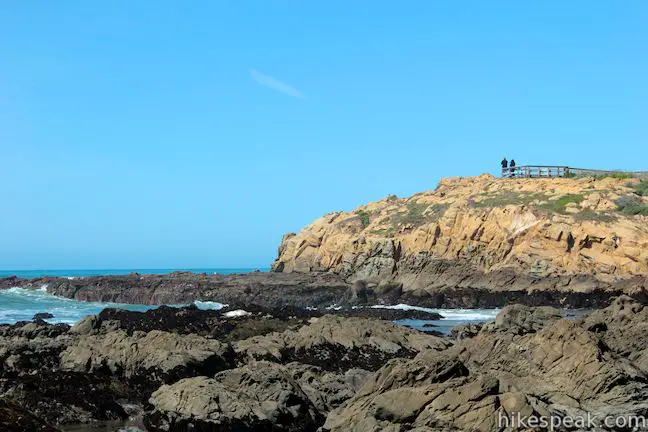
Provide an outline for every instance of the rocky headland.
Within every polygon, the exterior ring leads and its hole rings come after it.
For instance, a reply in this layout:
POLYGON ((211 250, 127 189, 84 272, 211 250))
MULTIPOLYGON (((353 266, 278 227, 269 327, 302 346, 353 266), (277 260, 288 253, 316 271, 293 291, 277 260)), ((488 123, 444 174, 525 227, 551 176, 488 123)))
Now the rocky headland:
POLYGON ((285 234, 272 269, 286 273, 331 272, 350 282, 357 281, 376 287, 376 291, 400 290, 400 296, 426 304, 450 307, 484 307, 515 302, 583 307, 604 305, 611 296, 623 293, 646 302, 648 264, 648 201, 644 196, 648 182, 625 178, 587 178, 505 179, 483 176, 443 179, 434 190, 403 198, 391 197, 359 207, 351 212, 334 212, 321 217, 297 233, 285 234))
POLYGON ((446 308, 486 308, 515 303, 578 308, 604 307, 612 297, 624 294, 648 303, 648 199, 643 196, 648 189, 648 182, 614 177, 590 178, 502 179, 482 175, 475 177, 443 179, 435 189, 405 198, 391 196, 348 212, 335 212, 321 217, 297 233, 284 234, 272 271, 230 275, 197 274, 181 272, 168 275, 148 275, 106 276, 75 278, 0 279, 0 289, 12 287, 39 288, 45 285, 50 293, 80 300, 151 304, 170 304, 204 300, 243 305, 313 307, 337 305, 410 303, 422 306, 446 308))

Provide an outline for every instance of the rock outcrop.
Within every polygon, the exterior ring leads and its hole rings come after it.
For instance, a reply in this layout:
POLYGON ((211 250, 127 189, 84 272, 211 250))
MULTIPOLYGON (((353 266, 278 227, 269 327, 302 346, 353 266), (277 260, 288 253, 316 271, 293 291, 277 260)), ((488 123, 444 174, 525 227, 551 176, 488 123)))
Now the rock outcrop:
POLYGON ((130 336, 120 329, 106 334, 80 337, 70 344, 61 354, 61 369, 66 370, 91 373, 96 372, 106 372, 129 379, 138 378, 156 382, 173 382, 181 378, 198 375, 211 375, 221 370, 231 368, 234 364, 234 353, 231 347, 216 340, 194 335, 182 335, 154 330, 147 333, 137 332, 130 336))
POLYGON ((151 402, 156 409, 144 419, 150 430, 176 431, 198 430, 239 431, 288 431, 293 432, 313 430, 322 422, 321 415, 289 372, 283 366, 268 362, 254 362, 248 365, 219 373, 214 378, 202 377, 184 379, 171 385, 164 385, 152 395, 151 402))
POLYGON ((354 317, 325 316, 293 320, 289 327, 268 333, 265 326, 258 327, 261 334, 247 337, 243 334, 255 328, 247 321, 270 319, 260 314, 228 320, 229 325, 243 325, 244 333, 226 329, 225 317, 190 308, 183 312, 167 308, 138 315, 123 311, 107 311, 71 327, 39 321, 0 326, 0 426, 5 430, 53 430, 83 423, 126 425, 135 414, 149 430, 172 431, 363 431, 508 430, 505 423, 530 416, 581 419, 589 415, 600 430, 628 430, 604 423, 606 419, 641 419, 648 411, 648 308, 628 296, 619 296, 607 308, 565 320, 554 308, 513 305, 503 308, 494 321, 478 325, 466 325, 456 328, 451 338, 440 338, 380 320, 354 317), (160 323, 146 323, 145 316, 158 318, 160 323), (186 331, 194 328, 200 335, 186 331))
POLYGON ((519 414, 521 418, 535 417, 586 419, 588 414, 601 430, 617 430, 612 419, 644 416, 648 409, 648 376, 645 369, 645 335, 637 341, 641 331, 628 330, 645 321, 644 307, 624 296, 618 299, 607 309, 573 321, 556 317, 552 310, 515 307, 503 309, 495 322, 485 325, 476 336, 461 341, 445 351, 423 351, 413 359, 395 359, 376 372, 356 395, 329 415, 322 430, 329 431, 471 430, 476 431, 501 430, 519 414))
POLYGON ((282 333, 272 333, 262 336, 253 337, 237 342, 235 348, 240 358, 256 360, 270 360, 285 363, 296 361, 301 363, 318 366, 328 371, 345 371, 352 368, 375 370, 382 366, 388 359, 400 357, 413 357, 420 351, 429 349, 438 350, 446 349, 450 344, 444 339, 426 334, 388 322, 359 318, 344 318, 329 315, 319 318, 313 318, 309 324, 295 331, 289 330, 282 333))
POLYGON ((316 271, 333 272, 351 281, 360 280, 370 283, 389 282, 392 286, 399 284, 404 292, 420 298, 430 297, 449 290, 461 289, 491 292, 522 291, 550 291, 595 294, 599 291, 622 291, 635 295, 646 286, 645 276, 648 272, 648 217, 619 212, 618 200, 629 196, 640 205, 646 205, 645 198, 634 195, 633 186, 638 180, 608 178, 550 179, 496 179, 488 174, 476 177, 443 179, 435 190, 400 199, 392 196, 347 212, 331 213, 306 226, 300 233, 285 235, 272 269, 279 272, 300 273, 316 271))

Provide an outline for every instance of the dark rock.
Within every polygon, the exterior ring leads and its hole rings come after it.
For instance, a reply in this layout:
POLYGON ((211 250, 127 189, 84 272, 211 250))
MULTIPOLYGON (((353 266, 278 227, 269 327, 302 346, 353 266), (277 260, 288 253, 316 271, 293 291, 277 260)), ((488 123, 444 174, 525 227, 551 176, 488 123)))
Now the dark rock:
POLYGON ((83 336, 75 339, 60 355, 62 370, 109 375, 135 383, 145 392, 151 390, 163 382, 170 383, 186 377, 201 375, 212 375, 217 372, 234 366, 234 353, 230 345, 195 335, 183 335, 155 330, 147 333, 136 332, 131 336, 120 329, 109 333, 83 336))
POLYGON ((99 374, 89 374, 63 371, 53 372, 48 371, 34 375, 26 375, 15 381, 11 380, 3 382, 0 386, 2 393, 51 424, 73 424, 88 423, 100 420, 122 420, 129 417, 123 408, 117 401, 120 395, 115 392, 115 384, 106 376, 99 374))
POLYGON ((451 338, 458 340, 468 339, 473 337, 477 335, 481 329, 483 325, 481 324, 462 324, 452 328, 450 334, 451 338))
MULTIPOLYGON (((647 409, 648 387, 647 369, 648 309, 628 298, 618 298, 610 307, 575 320, 558 319, 552 310, 540 307, 536 310, 515 306, 502 311, 496 323, 485 325, 476 335, 471 328, 470 337, 443 351, 424 350, 413 359, 394 359, 376 372, 356 395, 330 413, 322 430, 336 432, 351 430, 358 432, 381 430, 466 430, 483 431, 498 430, 502 416, 518 413, 522 416, 585 417, 589 415, 601 426, 605 417, 643 416, 647 409), (608 330, 595 332, 588 329, 603 327, 608 330)), ((600 430, 617 430, 603 426, 600 430)))
POLYGON ((355 367, 374 371, 390 359, 400 357, 413 357, 418 352, 425 349, 445 349, 451 344, 440 338, 422 333, 390 322, 359 318, 345 318, 334 316, 326 316, 312 319, 309 325, 302 327, 295 331, 289 330, 282 333, 275 333, 251 338, 237 342, 235 348, 242 362, 249 359, 278 361, 282 363, 297 362, 318 366, 325 370, 342 372, 355 367))
POLYGON ((232 432, 236 431, 285 432, 314 431, 323 421, 323 415, 318 411, 309 398, 292 376, 283 366, 267 362, 256 362, 249 365, 219 373, 214 378, 200 377, 185 379, 171 385, 164 385, 152 395, 151 401, 156 410, 144 417, 147 429, 155 431, 180 431, 191 430, 232 432))
POLYGON ((533 308, 521 305, 512 305, 504 308, 497 314, 494 324, 494 328, 507 331, 513 331, 521 334, 528 333, 532 333, 538 331, 544 327, 562 318, 560 311, 551 307, 537 307, 533 308))
POLYGON ((27 431, 40 432, 58 432, 58 429, 48 424, 43 420, 25 408, 3 397, 0 400, 0 429, 4 432, 23 432, 27 431))
POLYGON ((54 315, 50 313, 46 312, 40 312, 42 313, 37 313, 33 316, 32 320, 34 321, 38 321, 48 319, 54 318, 54 315))
POLYGON ((368 300, 367 293, 367 287, 365 282, 361 280, 358 280, 353 283, 350 291, 351 295, 350 300, 349 300, 351 304, 366 304, 368 300))
MULTIPOLYGON (((373 265, 380 273, 384 268, 387 273, 361 291, 355 290, 355 301, 368 304, 388 304, 405 303, 434 308, 494 308, 517 303, 532 306, 547 306, 588 309, 607 306, 613 297, 627 292, 637 301, 648 305, 648 292, 645 278, 640 276, 612 283, 603 282, 587 276, 549 277, 541 278, 518 274, 508 270, 494 271, 487 273, 465 262, 444 260, 425 260, 425 266, 411 256, 399 263, 399 270, 393 275, 388 263, 383 263, 378 256, 373 265), (413 283, 421 288, 412 290, 413 283)), ((254 304, 270 309, 288 305, 303 309, 313 307, 320 309, 334 304, 347 305, 354 294, 344 274, 322 273, 253 272, 242 274, 218 275, 177 272, 169 275, 96 276, 71 279, 48 277, 30 279, 0 278, 0 289, 18 286, 29 289, 37 289, 46 284, 49 293, 79 300, 144 304, 174 304, 189 303, 195 300, 207 300, 243 306, 254 304)))
POLYGON ((340 406, 347 400, 356 394, 372 374, 366 370, 358 368, 352 368, 343 373, 339 373, 329 372, 319 367, 295 362, 286 364, 285 368, 296 381, 320 413, 327 413, 340 406))

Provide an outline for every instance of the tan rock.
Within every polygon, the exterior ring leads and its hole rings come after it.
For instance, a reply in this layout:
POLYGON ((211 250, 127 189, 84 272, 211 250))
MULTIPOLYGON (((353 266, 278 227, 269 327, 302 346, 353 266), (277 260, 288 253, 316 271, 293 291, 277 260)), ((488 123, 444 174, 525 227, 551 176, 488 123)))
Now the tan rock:
POLYGON ((99 371, 106 368, 113 373, 131 377, 142 375, 163 380, 170 379, 177 379, 199 373, 213 373, 224 368, 233 366, 233 352, 231 347, 216 340, 208 339, 195 335, 182 335, 155 330, 147 333, 136 332, 131 336, 120 330, 104 334, 79 337, 61 353, 61 369, 85 372, 99 371))
POLYGON ((434 289, 440 274, 425 275, 425 267, 434 260, 456 261, 488 273, 512 271, 519 275, 569 277, 576 275, 584 275, 603 282, 613 282, 648 273, 648 260, 645 251, 648 247, 648 230, 645 217, 626 215, 616 210, 615 198, 632 192, 624 179, 500 179, 487 175, 472 177, 443 179, 435 190, 417 194, 409 198, 393 198, 381 200, 358 208, 351 212, 341 212, 318 219, 297 234, 285 237, 273 267, 286 272, 314 271, 333 271, 354 280, 361 279, 377 282, 386 279, 403 282, 405 291, 434 289), (365 226, 358 220, 361 212, 370 213, 369 224, 365 226), (412 274, 416 274, 416 284, 412 283, 412 274), (425 258, 416 258, 424 252, 425 258))

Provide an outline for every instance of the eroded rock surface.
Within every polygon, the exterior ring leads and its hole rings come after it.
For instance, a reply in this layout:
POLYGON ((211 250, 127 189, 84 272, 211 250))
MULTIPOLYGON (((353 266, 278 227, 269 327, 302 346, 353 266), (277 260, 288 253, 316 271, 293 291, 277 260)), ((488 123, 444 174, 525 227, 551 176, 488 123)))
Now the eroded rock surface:
POLYGON ((606 416, 617 417, 631 415, 641 416, 648 412, 648 378, 643 362, 645 344, 636 338, 639 332, 627 331, 634 325, 645 321, 645 312, 641 305, 625 297, 617 299, 609 308, 574 321, 558 318, 551 309, 531 309, 517 306, 503 310, 495 322, 484 326, 476 336, 460 341, 445 351, 422 350, 414 359, 395 359, 376 372, 356 395, 329 415, 323 429, 327 431, 353 431, 446 430, 492 431, 500 428, 500 417, 519 415, 586 417, 589 412, 601 426, 606 416))
POLYGON ((104 334, 80 337, 68 346, 61 354, 61 369, 66 370, 84 372, 106 372, 132 379, 140 377, 152 382, 172 382, 185 377, 199 375, 211 375, 234 365, 234 353, 231 347, 214 339, 208 339, 195 335, 182 335, 154 330, 147 333, 135 332, 131 337, 122 329, 104 334))
POLYGON ((428 349, 443 350, 451 344, 439 337, 424 334, 389 322, 359 318, 345 318, 327 315, 323 317, 311 319, 310 324, 295 331, 289 331, 251 338, 237 342, 234 348, 242 359, 269 360, 286 363, 295 361, 320 367, 326 370, 342 371, 356 367, 369 370, 376 370, 388 360, 397 357, 412 357, 421 350, 428 349))
MULTIPOLYGON (((335 273, 350 281, 382 283, 395 288, 400 284, 404 297, 419 298, 423 302, 451 307, 461 299, 457 289, 469 288, 463 294, 473 296, 464 306, 483 307, 492 300, 478 297, 500 292, 529 293, 533 305, 559 305, 561 296, 537 293, 567 293, 561 300, 575 307, 587 307, 588 301, 595 304, 600 291, 624 292, 645 299, 646 275, 648 271, 648 233, 645 216, 634 216, 618 211, 617 200, 631 195, 639 204, 648 204, 648 198, 635 196, 633 186, 639 181, 612 178, 499 179, 489 175, 482 176, 443 179, 435 190, 419 193, 407 198, 390 197, 359 207, 352 211, 328 213, 296 233, 284 235, 273 269, 278 272, 301 273, 324 271, 335 273)), ((371 295, 366 290, 355 289, 352 297, 355 302, 371 295)), ((524 295, 512 295, 512 301, 526 302, 524 295)), ((498 306, 503 306, 508 298, 502 294, 498 306)))
POLYGON ((230 431, 289 431, 293 432, 315 430, 321 422, 321 414, 289 372, 283 366, 268 362, 254 362, 243 367, 222 372, 213 378, 201 377, 184 379, 171 385, 164 385, 152 395, 151 402, 156 409, 144 419, 151 430, 177 431, 197 430, 230 431))

